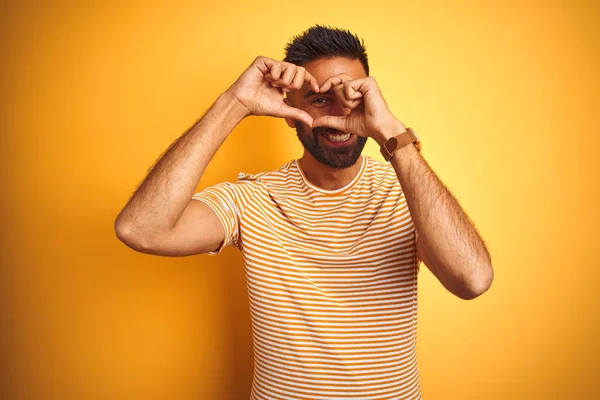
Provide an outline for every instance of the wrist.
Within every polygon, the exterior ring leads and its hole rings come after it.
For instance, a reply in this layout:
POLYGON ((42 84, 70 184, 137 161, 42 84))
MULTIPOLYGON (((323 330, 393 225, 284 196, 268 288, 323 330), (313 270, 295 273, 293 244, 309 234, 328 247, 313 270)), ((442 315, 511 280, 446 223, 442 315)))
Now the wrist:
POLYGON ((406 131, 406 127, 402 123, 402 122, 396 119, 388 124, 384 125, 383 127, 379 129, 373 137, 380 146, 384 146, 383 145, 386 141, 392 137, 397 135, 405 131, 406 131))
POLYGON ((234 94, 228 90, 220 95, 218 99, 222 103, 227 105, 228 110, 234 114, 236 118, 242 119, 250 115, 250 112, 234 94))

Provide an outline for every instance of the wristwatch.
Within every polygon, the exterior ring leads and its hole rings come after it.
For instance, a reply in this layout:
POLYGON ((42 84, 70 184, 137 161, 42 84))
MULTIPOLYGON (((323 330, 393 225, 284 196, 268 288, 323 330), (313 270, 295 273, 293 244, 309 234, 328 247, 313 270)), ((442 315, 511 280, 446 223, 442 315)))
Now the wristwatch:
POLYGON ((389 161, 392 157, 395 151, 402 147, 411 143, 413 143, 419 152, 421 153, 422 145, 417 133, 407 126, 406 130, 399 134, 390 138, 384 142, 380 149, 385 161, 389 161))

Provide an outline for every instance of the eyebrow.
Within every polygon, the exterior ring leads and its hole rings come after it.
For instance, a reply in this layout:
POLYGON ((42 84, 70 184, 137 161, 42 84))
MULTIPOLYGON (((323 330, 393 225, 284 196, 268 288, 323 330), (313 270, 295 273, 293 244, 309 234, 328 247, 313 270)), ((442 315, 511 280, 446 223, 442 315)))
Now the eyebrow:
POLYGON ((305 98, 310 97, 310 96, 318 94, 324 95, 327 94, 333 94, 333 88, 332 88, 327 91, 328 92, 322 93, 316 93, 311 90, 310 90, 302 97, 305 98))

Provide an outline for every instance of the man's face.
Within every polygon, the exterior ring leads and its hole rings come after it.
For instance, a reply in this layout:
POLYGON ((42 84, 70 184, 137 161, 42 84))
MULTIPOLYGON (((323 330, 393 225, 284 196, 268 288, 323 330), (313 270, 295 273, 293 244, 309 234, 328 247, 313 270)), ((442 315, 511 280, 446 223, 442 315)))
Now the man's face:
MULTIPOLYGON (((328 133, 336 134, 344 133, 335 129, 322 126, 313 128, 299 121, 286 119, 289 126, 296 128, 297 135, 306 150, 318 161, 332 168, 347 168, 355 164, 360 156, 368 138, 352 134, 348 142, 336 142, 327 138, 328 133)), ((299 91, 287 93, 286 102, 294 107, 305 111, 315 119, 323 115, 342 116, 348 115, 351 110, 345 107, 337 100, 332 88, 326 93, 313 93, 309 84, 305 83, 299 91)), ((353 79, 367 76, 363 66, 359 60, 342 57, 327 59, 323 58, 314 60, 302 66, 315 77, 320 86, 329 78, 344 72, 353 79)))

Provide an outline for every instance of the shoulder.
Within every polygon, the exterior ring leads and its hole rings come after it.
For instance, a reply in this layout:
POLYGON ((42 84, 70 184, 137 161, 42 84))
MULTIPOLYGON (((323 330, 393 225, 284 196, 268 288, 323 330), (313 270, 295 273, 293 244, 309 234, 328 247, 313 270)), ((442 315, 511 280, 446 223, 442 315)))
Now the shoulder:
POLYGON ((387 162, 383 162, 372 158, 366 155, 366 159, 368 162, 368 167, 366 173, 368 180, 374 183, 376 187, 382 187, 399 186, 399 182, 395 171, 391 163, 387 162))
POLYGON ((250 187, 258 187, 286 185, 297 177, 297 169, 295 160, 292 160, 285 163, 278 168, 274 170, 257 173, 250 173, 242 172, 238 173, 238 180, 236 183, 250 187))
POLYGON ((370 169, 374 173, 380 175, 387 175, 394 172, 394 170, 392 164, 388 162, 380 161, 369 156, 365 156, 368 161, 370 169))

